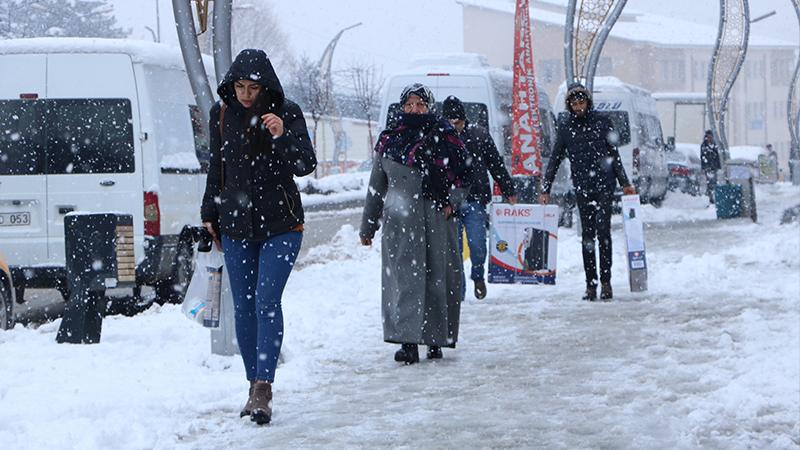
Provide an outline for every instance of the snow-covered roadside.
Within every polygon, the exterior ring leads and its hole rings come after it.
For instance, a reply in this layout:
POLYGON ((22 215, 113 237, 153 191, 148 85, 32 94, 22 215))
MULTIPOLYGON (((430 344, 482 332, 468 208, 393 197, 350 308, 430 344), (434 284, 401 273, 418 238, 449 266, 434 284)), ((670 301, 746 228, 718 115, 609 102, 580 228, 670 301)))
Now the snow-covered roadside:
POLYGON ((318 205, 324 203, 342 203, 357 200, 363 200, 366 196, 367 188, 370 172, 354 172, 327 176, 322 178, 316 179, 311 176, 304 177, 297 180, 297 185, 301 192, 301 200, 304 206, 318 205))
POLYGON ((800 224, 778 225, 781 210, 800 202, 800 189, 786 185, 758 186, 760 224, 745 220, 715 221, 713 210, 694 197, 675 195, 659 210, 644 206, 651 282, 648 293, 628 293, 620 228, 615 226, 614 302, 581 303, 582 277, 578 239, 573 230, 560 229, 558 285, 552 286, 489 286, 489 298, 478 303, 470 294, 462 310, 461 339, 456 350, 445 350, 445 360, 404 367, 392 361, 393 346, 382 343, 380 320, 380 256, 378 248, 358 247, 355 229, 344 227, 332 244, 310 251, 309 260, 325 262, 307 265, 291 276, 284 300, 286 321, 285 362, 278 370, 274 423, 261 429, 237 416, 247 391, 240 360, 209 355, 208 333, 182 317, 178 306, 155 307, 136 318, 112 317, 105 319, 102 342, 93 346, 56 345, 55 336, 59 321, 34 329, 18 328, 0 335, 0 440, 5 448, 127 448, 364 447, 723 448, 797 448, 800 444, 800 224))

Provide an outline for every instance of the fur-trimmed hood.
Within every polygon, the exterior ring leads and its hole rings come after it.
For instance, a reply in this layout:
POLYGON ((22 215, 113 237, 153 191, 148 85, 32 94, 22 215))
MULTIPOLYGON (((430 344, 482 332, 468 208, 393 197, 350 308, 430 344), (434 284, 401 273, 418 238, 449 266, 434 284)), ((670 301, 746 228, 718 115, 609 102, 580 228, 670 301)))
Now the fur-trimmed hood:
POLYGON ((591 111, 593 108, 593 102, 591 92, 582 84, 578 82, 570 83, 568 87, 567 93, 564 100, 567 111, 574 114, 571 108, 570 104, 570 100, 575 96, 582 95, 586 97, 588 105, 587 111, 591 111))

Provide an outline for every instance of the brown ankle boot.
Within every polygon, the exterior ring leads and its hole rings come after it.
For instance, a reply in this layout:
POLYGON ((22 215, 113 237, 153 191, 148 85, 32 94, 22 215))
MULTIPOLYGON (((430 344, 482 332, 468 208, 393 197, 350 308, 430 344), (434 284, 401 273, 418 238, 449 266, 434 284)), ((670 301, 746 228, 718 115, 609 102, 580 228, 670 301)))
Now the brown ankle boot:
POLYGON ((601 286, 601 292, 600 299, 603 300, 609 300, 613 298, 613 292, 610 283, 602 283, 601 286))
POLYGON ((271 421, 272 409, 272 390, 271 383, 259 380, 255 382, 252 400, 251 420, 260 425, 269 423, 271 421))
POLYGON ((250 416, 253 406, 253 397, 255 382, 254 380, 250 380, 250 386, 249 390, 248 399, 246 403, 242 409, 240 413, 240 417, 250 416))

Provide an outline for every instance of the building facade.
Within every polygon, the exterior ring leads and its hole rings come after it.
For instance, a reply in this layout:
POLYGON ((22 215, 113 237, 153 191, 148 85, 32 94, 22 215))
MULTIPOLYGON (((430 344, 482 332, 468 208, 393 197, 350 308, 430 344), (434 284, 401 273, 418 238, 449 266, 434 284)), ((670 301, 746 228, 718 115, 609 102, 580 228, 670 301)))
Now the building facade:
MULTIPOLYGON (((705 97, 708 68, 717 34, 717 24, 699 24, 632 10, 627 7, 607 38, 596 72, 597 76, 610 75, 652 91, 662 103, 659 107, 665 137, 674 136, 677 142, 698 142, 702 140, 702 132, 707 126, 702 104, 698 105, 696 99, 705 97)), ((729 98, 726 126, 730 145, 751 145, 763 147, 770 142, 778 154, 780 167, 787 173, 790 139, 787 123, 787 101, 792 74, 798 51, 797 44, 758 36, 752 26, 746 60, 729 98)), ((502 0, 459 0, 462 6, 464 35, 464 51, 485 54, 492 66, 509 67, 513 58, 514 2, 502 0)), ((565 78, 564 61, 564 28, 566 7, 556 0, 537 0, 530 11, 534 49, 534 61, 537 80, 553 98, 565 78)))

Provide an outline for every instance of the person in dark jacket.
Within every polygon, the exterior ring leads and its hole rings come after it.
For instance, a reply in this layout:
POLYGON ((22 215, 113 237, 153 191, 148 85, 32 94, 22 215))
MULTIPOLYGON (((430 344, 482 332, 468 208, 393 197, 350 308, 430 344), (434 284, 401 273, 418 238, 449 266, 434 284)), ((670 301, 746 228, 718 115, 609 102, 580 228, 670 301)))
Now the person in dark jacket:
POLYGON ((599 240, 601 299, 608 300, 613 297, 611 285, 612 248, 610 221, 616 181, 623 187, 623 193, 627 195, 636 194, 635 188, 628 181, 616 144, 618 137, 609 119, 594 111, 590 92, 581 83, 573 83, 569 87, 565 100, 569 114, 559 122, 554 149, 547 167, 539 200, 544 204, 550 202, 549 193, 560 163, 566 156, 571 162, 571 175, 582 226, 582 252, 586 281, 586 290, 583 300, 596 300, 597 276, 594 239, 599 240))
POLYGON ((238 55, 217 90, 221 100, 210 110, 210 159, 206 188, 201 207, 201 217, 205 227, 223 249, 235 307, 236 336, 250 386, 249 398, 241 414, 260 424, 270 422, 272 413, 272 386, 283 337, 282 293, 301 246, 304 216, 299 193, 293 177, 311 174, 316 166, 316 159, 302 112, 298 105, 285 98, 281 84, 265 52, 248 48, 238 55))
POLYGON ((484 267, 487 255, 487 217, 486 206, 491 200, 491 192, 487 170, 499 185, 503 194, 511 204, 517 203, 513 183, 508 172, 489 132, 482 126, 469 123, 463 103, 456 96, 448 96, 443 103, 443 117, 451 123, 464 143, 467 150, 467 163, 469 178, 469 190, 465 201, 459 210, 459 237, 462 233, 461 228, 465 229, 472 267, 471 278, 474 284, 474 294, 477 299, 483 299, 486 295, 487 289, 484 277, 484 267))
POLYGON ((717 172, 721 167, 718 145, 715 142, 712 130, 705 130, 704 139, 701 145, 701 168, 705 174, 707 182, 707 187, 706 192, 711 204, 715 202, 714 194, 717 182, 717 172))
POLYGON ((427 359, 443 358, 442 347, 455 347, 458 335, 463 272, 454 213, 458 207, 454 186, 458 186, 465 170, 466 151, 451 125, 430 112, 435 98, 426 86, 414 82, 403 90, 400 100, 402 111, 395 127, 382 132, 376 145, 368 191, 359 234, 362 245, 370 245, 379 226, 379 219, 383 219, 381 242, 382 272, 382 309, 384 341, 402 345, 394 356, 395 361, 411 364, 419 361, 418 345, 428 345, 427 359))

